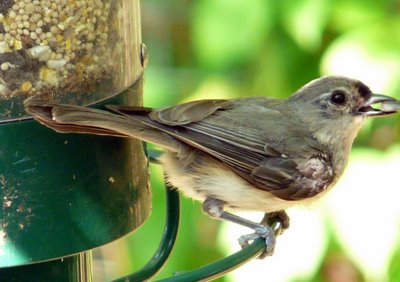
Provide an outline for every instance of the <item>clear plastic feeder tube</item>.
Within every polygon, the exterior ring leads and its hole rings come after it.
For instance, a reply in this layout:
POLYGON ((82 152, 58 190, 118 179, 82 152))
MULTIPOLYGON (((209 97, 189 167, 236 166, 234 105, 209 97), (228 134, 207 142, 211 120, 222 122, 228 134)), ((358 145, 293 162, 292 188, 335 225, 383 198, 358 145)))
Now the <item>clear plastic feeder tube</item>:
POLYGON ((23 106, 24 102, 31 101, 55 102, 87 105, 106 99, 124 90, 134 83, 142 73, 140 21, 139 0, 0 0, 0 122, 23 118, 26 116, 23 106))

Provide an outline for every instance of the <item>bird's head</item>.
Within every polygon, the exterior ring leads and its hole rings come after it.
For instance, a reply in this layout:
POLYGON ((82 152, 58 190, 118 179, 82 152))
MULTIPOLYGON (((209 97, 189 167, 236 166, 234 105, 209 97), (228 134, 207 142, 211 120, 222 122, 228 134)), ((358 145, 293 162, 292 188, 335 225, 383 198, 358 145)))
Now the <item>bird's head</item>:
POLYGON ((385 110, 384 107, 378 107, 380 103, 386 103, 396 101, 395 99, 387 96, 372 93, 370 89, 360 81, 340 76, 327 76, 312 81, 301 88, 287 100, 293 112, 297 113, 303 122, 308 125, 315 138, 322 143, 328 145, 342 145, 346 147, 350 147, 362 124, 365 118, 382 116, 395 113, 396 109, 385 110))

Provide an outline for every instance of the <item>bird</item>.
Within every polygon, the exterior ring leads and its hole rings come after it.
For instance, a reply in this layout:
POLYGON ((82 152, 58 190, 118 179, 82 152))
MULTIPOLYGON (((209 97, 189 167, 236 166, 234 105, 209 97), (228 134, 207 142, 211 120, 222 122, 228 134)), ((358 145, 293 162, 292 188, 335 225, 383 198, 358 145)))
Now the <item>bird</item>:
POLYGON ((80 133, 135 138, 154 144, 165 151, 158 160, 163 164, 168 182, 188 197, 202 202, 203 211, 213 218, 230 221, 253 229, 255 233, 244 235, 238 239, 243 248, 252 240, 262 236, 266 241, 264 256, 272 255, 275 247, 275 231, 270 227, 271 220, 277 220, 283 229, 289 228, 289 218, 284 210, 296 205, 305 205, 320 199, 333 187, 344 171, 354 139, 367 118, 385 116, 399 111, 399 102, 391 97, 373 93, 365 84, 358 80, 341 76, 323 76, 306 84, 286 99, 277 99, 259 96, 230 99, 210 99, 193 101, 157 109, 115 105, 109 105, 106 111, 83 106, 36 102, 26 103, 26 111, 42 124, 62 133, 80 133), (234 211, 257 211, 265 214, 260 224, 236 215, 234 211), (375 109, 374 104, 381 104, 375 109))

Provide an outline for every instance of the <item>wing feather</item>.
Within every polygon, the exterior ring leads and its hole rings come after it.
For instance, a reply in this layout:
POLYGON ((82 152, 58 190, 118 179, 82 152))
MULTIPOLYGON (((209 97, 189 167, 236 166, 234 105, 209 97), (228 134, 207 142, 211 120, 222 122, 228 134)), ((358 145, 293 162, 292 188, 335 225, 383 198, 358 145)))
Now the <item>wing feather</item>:
MULTIPOLYGON (((191 146, 200 150, 219 160, 231 168, 236 173, 259 189, 265 190, 284 200, 297 200, 311 197, 326 189, 333 179, 333 173, 318 173, 325 178, 316 177, 313 173, 305 175, 298 168, 307 166, 307 161, 312 158, 316 159, 326 171, 332 171, 330 160, 318 157, 323 149, 305 132, 300 131, 300 120, 297 127, 289 128, 287 121, 290 117, 284 116, 280 110, 279 105, 273 100, 258 97, 226 101, 227 100, 209 100, 192 102, 174 107, 154 111, 147 115, 133 115, 133 117, 152 127, 160 130, 191 146), (298 135, 293 138, 288 138, 287 130, 291 130, 298 135), (285 147, 290 147, 291 151, 285 151, 285 147), (249 111, 253 112, 250 116, 249 111)), ((120 111, 120 113, 127 115, 127 111, 120 111)), ((289 123, 296 123, 293 118, 289 123)), ((128 114, 132 117, 132 111, 128 114)))

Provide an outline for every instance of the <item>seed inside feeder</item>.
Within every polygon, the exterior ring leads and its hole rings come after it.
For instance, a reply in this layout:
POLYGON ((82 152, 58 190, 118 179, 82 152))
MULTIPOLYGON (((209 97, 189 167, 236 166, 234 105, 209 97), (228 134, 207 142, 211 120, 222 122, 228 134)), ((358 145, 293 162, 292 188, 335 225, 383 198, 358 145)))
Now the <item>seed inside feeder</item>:
POLYGON ((118 37, 119 29, 113 23, 118 22, 119 1, 105 0, 60 0, 52 2, 41 0, 1 0, 0 5, 0 99, 4 100, 19 97, 42 100, 57 99, 75 93, 87 93, 88 89, 93 90, 98 83, 110 79, 114 70, 113 60, 110 56, 110 52, 121 50, 117 45, 120 41, 118 37))

